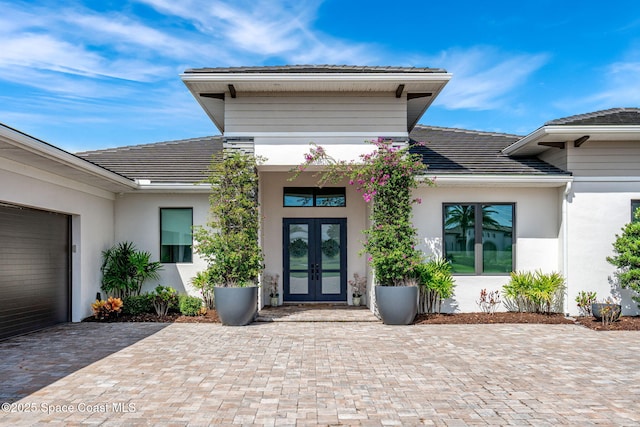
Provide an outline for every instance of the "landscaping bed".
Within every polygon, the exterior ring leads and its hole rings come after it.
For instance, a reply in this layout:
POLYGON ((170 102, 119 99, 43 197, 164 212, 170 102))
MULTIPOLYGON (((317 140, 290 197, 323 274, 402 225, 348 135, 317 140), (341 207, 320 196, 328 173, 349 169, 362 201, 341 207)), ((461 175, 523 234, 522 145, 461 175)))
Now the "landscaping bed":
POLYGON ((596 321, 593 317, 589 316, 590 317, 578 317, 575 322, 592 330, 613 331, 640 331, 640 316, 623 316, 617 321, 604 326, 601 321, 596 321))
POLYGON ((99 320, 92 316, 83 319, 83 322, 152 322, 175 323, 220 323, 216 310, 208 310, 205 315, 193 316, 186 316, 179 313, 170 312, 165 316, 159 316, 154 313, 147 313, 136 315, 121 314, 107 320, 99 320))
MULTIPOLYGON (((640 316, 623 316, 617 322, 604 326, 601 321, 597 321, 592 317, 586 317, 568 318, 561 314, 550 314, 507 312, 498 312, 491 315, 486 313, 429 314, 418 314, 414 322, 415 325, 441 324, 577 324, 593 330, 604 331, 640 331, 640 316)), ((85 318, 83 322, 152 322, 175 323, 220 323, 216 310, 209 310, 205 315, 195 316, 187 316, 172 312, 163 317, 150 313, 135 315, 121 314, 116 317, 106 320, 99 320, 92 316, 85 318)))
POLYGON ((480 313, 433 314, 418 314, 413 324, 485 324, 512 323, 522 324, 524 323, 537 324, 575 324, 574 320, 567 318, 561 314, 549 314, 510 312, 497 312, 493 314, 480 313))
POLYGON ((593 330, 604 331, 617 330, 640 331, 640 316, 624 316, 618 321, 605 326, 601 321, 597 321, 592 317, 586 317, 568 318, 561 314, 550 314, 510 312, 498 312, 493 314, 481 313, 434 314, 421 314, 416 317, 414 324, 420 325, 427 324, 498 324, 502 323, 521 324, 578 324, 593 330))

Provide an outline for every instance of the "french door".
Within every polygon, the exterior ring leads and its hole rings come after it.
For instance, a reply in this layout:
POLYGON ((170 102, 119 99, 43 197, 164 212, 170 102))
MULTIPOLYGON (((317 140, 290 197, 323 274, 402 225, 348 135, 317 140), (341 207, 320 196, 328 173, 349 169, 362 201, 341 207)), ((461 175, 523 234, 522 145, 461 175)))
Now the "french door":
POLYGON ((346 291, 347 287, 346 278, 346 218, 284 218, 283 223, 284 295, 284 302, 296 302, 303 301, 312 302, 335 301, 346 302, 347 298, 346 291))

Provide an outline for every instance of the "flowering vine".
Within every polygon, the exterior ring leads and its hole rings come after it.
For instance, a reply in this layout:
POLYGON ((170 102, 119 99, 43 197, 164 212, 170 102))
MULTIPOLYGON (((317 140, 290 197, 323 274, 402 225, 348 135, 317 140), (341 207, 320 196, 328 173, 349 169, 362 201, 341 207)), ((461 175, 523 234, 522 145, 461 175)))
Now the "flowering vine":
MULTIPOLYGON (((350 185, 354 185, 367 204, 372 202, 371 226, 362 232, 366 235, 363 251, 369 255, 367 259, 374 269, 377 283, 381 285, 400 285, 414 275, 413 268, 422 261, 422 253, 416 249, 417 233, 412 221, 412 204, 422 202, 419 198, 412 198, 412 190, 418 186, 418 176, 426 171, 426 167, 422 162, 420 156, 409 152, 409 147, 394 147, 391 141, 380 139, 370 142, 376 147, 373 152, 361 155, 359 161, 334 160, 323 147, 314 145, 305 156, 305 161, 294 172, 294 179, 313 165, 324 165, 323 171, 316 174, 320 188, 328 183, 348 179, 350 185)), ((424 179, 425 184, 432 184, 430 180, 424 179)))

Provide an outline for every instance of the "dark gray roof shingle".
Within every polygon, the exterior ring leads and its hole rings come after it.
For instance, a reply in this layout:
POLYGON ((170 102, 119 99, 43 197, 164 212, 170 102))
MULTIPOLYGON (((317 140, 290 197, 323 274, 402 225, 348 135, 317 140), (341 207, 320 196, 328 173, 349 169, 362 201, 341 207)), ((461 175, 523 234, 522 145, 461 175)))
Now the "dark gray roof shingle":
POLYGON ((286 65, 282 66, 260 66, 238 67, 221 67, 188 69, 184 73, 446 73, 446 70, 438 68, 412 67, 388 66, 361 66, 339 65, 286 65))
POLYGON ((147 179, 157 183, 197 183, 206 178, 209 166, 213 155, 221 156, 223 140, 221 136, 213 136, 132 146, 113 148, 109 149, 76 153, 80 157, 111 171, 118 173, 132 179, 147 179))
POLYGON ((545 125, 632 125, 640 125, 640 108, 613 108, 611 109, 598 111, 561 118, 546 122, 545 125))
POLYGON ((423 143, 423 145, 414 145, 410 151, 422 155, 424 163, 428 166, 428 173, 437 174, 473 174, 506 175, 570 175, 570 173, 555 167, 535 157, 513 157, 502 154, 501 150, 519 140, 520 136, 514 135, 418 125, 410 134, 411 139, 415 142, 423 143))
MULTIPOLYGON (((534 157, 512 157, 502 154, 501 150, 522 137, 515 135, 419 125, 410 134, 412 141, 425 143, 423 145, 414 145, 410 151, 420 154, 429 168, 427 173, 438 174, 553 175, 568 175, 568 173, 534 157)), ((205 179, 213 155, 221 157, 223 141, 221 136, 205 137, 77 153, 78 156, 107 169, 133 179, 147 179, 157 183, 196 183, 205 179)))

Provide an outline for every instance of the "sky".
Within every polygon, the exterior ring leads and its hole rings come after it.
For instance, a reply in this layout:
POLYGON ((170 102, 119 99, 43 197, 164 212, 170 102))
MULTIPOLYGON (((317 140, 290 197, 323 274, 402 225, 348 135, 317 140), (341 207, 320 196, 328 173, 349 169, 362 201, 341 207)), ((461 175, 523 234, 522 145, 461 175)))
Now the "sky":
POLYGON ((387 65, 444 68, 454 76, 421 120, 422 124, 525 135, 552 119, 615 107, 640 107, 640 0, 622 0, 605 3, 586 0, 459 1, 405 0, 386 1, 332 0, 68 0, 0 1, 0 122, 72 152, 220 134, 178 77, 188 68, 307 64, 387 65))

